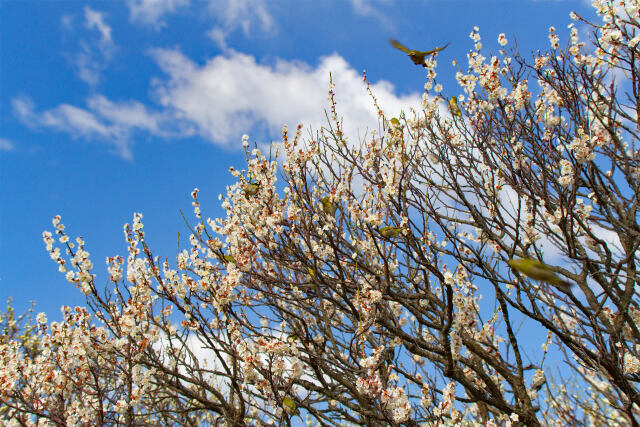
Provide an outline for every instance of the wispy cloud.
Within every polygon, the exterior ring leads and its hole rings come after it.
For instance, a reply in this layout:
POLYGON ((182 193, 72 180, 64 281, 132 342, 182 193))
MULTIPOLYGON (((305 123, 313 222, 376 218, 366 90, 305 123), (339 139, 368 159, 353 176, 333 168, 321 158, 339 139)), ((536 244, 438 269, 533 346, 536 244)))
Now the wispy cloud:
POLYGON ((76 74, 81 80, 90 85, 97 85, 100 80, 100 74, 103 68, 103 65, 95 59, 91 49, 86 43, 81 42, 79 51, 73 55, 73 63, 76 68, 76 74))
POLYGON ((267 33, 275 31, 276 25, 274 20, 268 10, 265 0, 212 0, 209 4, 209 8, 215 21, 215 26, 206 34, 221 48, 226 50, 226 38, 232 33, 240 29, 247 38, 255 31, 259 31, 263 33, 267 33))
POLYGON ((103 14, 94 10, 87 6, 86 5, 84 9, 85 19, 85 26, 89 29, 96 29, 100 34, 100 45, 102 50, 110 50, 113 46, 113 42, 111 32, 111 27, 105 23, 103 14))
MULTIPOLYGON (((112 30, 105 20, 104 14, 85 6, 84 9, 84 27, 92 32, 97 32, 98 37, 97 40, 91 36, 79 42, 79 49, 76 53, 71 55, 71 60, 76 69, 76 74, 81 80, 90 85, 96 85, 100 82, 101 74, 107 64, 111 59, 115 51, 115 45, 112 36, 112 30)), ((68 16, 63 18, 62 23, 63 27, 70 31, 72 24, 72 20, 68 16)))
POLYGON ((376 3, 380 4, 381 3, 388 4, 391 2, 388 0, 350 0, 351 5, 355 13, 362 16, 374 18, 386 27, 391 27, 391 22, 387 16, 378 9, 376 3))
MULTIPOLYGON (((238 30, 242 31, 245 36, 250 36, 252 32, 259 31, 263 33, 273 31, 276 27, 275 22, 268 10, 266 0, 206 0, 195 3, 205 15, 213 20, 213 27, 206 33, 220 48, 226 49, 226 40, 229 35, 238 30)), ((159 29, 166 25, 165 18, 170 15, 188 7, 191 0, 127 0, 131 20, 149 26, 159 29)))
POLYGON ((130 16, 130 20, 154 27, 157 29, 163 27, 165 24, 164 18, 165 16, 175 12, 180 8, 185 7, 189 5, 189 0, 127 0, 127 5, 129 8, 130 16))
POLYGON ((91 141, 96 140, 106 143, 113 147, 120 156, 127 159, 132 159, 131 146, 132 142, 131 133, 138 132, 166 138, 189 135, 190 130, 177 121, 167 112, 153 112, 137 101, 114 102, 101 95, 97 95, 87 99, 87 108, 82 108, 66 104, 61 104, 54 108, 38 112, 29 98, 16 98, 11 101, 14 113, 23 123, 32 128, 47 128, 68 134, 75 138, 91 141))
POLYGON ((67 14, 65 14, 61 16, 60 23, 62 28, 67 31, 72 31, 73 29, 73 23, 74 19, 73 15, 67 14))
POLYGON ((0 138, 0 151, 12 151, 14 148, 14 144, 9 140, 5 138, 0 138))

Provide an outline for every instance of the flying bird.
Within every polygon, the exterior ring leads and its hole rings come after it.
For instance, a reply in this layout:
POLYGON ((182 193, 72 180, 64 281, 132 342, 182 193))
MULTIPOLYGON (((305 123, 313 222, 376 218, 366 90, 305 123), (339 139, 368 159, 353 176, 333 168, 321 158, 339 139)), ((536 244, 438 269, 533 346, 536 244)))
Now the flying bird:
POLYGON ((555 273, 549 266, 537 260, 526 258, 520 259, 512 259, 507 262, 514 269, 532 279, 539 281, 548 283, 564 291, 568 291, 572 285, 559 277, 555 273))
POLYGON ((407 53, 413 63, 417 65, 421 65, 426 68, 424 61, 426 56, 434 54, 446 48, 450 44, 448 43, 441 47, 437 47, 433 49, 426 51, 419 51, 410 49, 405 46, 396 40, 392 38, 389 41, 391 45, 397 49, 407 53))

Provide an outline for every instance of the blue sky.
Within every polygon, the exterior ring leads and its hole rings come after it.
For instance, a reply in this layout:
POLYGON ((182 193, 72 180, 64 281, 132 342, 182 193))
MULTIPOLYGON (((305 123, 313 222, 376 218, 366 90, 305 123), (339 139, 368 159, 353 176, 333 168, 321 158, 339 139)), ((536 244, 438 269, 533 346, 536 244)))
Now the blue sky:
POLYGON ((184 239, 188 233, 178 211, 191 212, 190 190, 198 186, 204 215, 221 217, 218 196, 232 180, 227 167, 244 165, 240 139, 245 132, 258 144, 279 139, 283 124, 322 127, 330 72, 336 84, 338 110, 352 139, 376 124, 372 106, 360 80, 364 69, 385 112, 393 113, 418 103, 425 80, 422 69, 387 44, 390 36, 420 50, 452 42, 439 56, 439 80, 447 95, 459 94, 451 61, 456 58, 463 67, 472 42, 468 36, 474 26, 480 27, 485 52, 498 51, 497 34, 506 33, 511 48, 515 39, 524 54, 548 47, 547 28, 555 25, 565 42, 570 11, 592 16, 587 1, 380 1, 140 0, 105 2, 0 0, 0 301, 13 295, 16 308, 25 309, 32 300, 55 321, 61 305, 82 305, 82 295, 64 279, 46 253, 41 238, 42 230, 51 229, 51 217, 60 213, 70 235, 84 237, 100 283, 106 283, 105 257, 125 253, 122 227, 137 212, 142 212, 149 242, 156 256, 174 254, 178 230, 184 239))

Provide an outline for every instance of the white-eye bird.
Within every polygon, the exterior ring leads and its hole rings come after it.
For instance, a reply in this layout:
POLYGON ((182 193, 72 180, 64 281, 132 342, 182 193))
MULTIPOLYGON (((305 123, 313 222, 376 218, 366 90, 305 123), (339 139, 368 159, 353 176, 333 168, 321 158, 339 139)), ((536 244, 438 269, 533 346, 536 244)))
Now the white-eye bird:
POLYGON ((221 250, 217 250, 213 252, 219 260, 221 262, 225 264, 230 263, 237 264, 237 262, 233 256, 228 254, 223 254, 225 253, 221 250))
POLYGON ((254 184, 250 184, 245 187, 244 188, 244 193, 245 197, 253 196, 257 194, 259 189, 259 184, 257 183, 252 183, 254 184))
POLYGON ((421 65, 426 68, 425 59, 426 56, 434 54, 446 48, 450 44, 448 43, 441 47, 437 47, 433 49, 426 51, 419 51, 410 49, 405 46, 396 40, 392 38, 389 41, 391 45, 397 49, 407 53, 413 63, 417 65, 421 65))
POLYGON ((386 227, 382 227, 377 231, 384 237, 390 239, 395 237, 401 233, 404 229, 402 227, 390 226, 384 226, 386 227))
POLYGON ((233 256, 231 255, 224 255, 223 258, 224 262, 230 263, 237 264, 237 262, 233 256))
POLYGON ((309 267, 307 270, 308 275, 307 279, 308 281, 307 285, 312 289, 317 290, 319 289, 319 285, 316 281, 316 274, 315 270, 309 267))
POLYGON ((461 115, 461 111, 458 105, 458 98, 454 96, 452 96, 449 101, 449 108, 452 115, 460 117, 461 115))
POLYGON ((519 259, 512 259, 507 262, 514 269, 528 277, 535 280, 548 283, 562 290, 567 291, 573 285, 561 279, 549 266, 537 260, 526 258, 519 259))
POLYGON ((290 397, 287 396, 283 398, 282 405, 283 408, 288 414, 293 415, 299 415, 299 411, 295 403, 290 397))
POLYGON ((327 215, 331 215, 332 217, 335 213, 337 208, 331 201, 330 197, 329 196, 325 196, 321 199, 322 209, 327 215))

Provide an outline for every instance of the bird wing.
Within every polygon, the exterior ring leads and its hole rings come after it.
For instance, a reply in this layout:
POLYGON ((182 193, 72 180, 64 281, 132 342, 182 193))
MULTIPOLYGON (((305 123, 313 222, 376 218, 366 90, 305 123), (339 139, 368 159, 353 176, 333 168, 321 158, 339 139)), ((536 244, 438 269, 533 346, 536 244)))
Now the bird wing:
POLYGON ((398 41, 392 38, 390 39, 389 40, 390 44, 397 49, 398 49, 407 53, 411 52, 412 51, 398 41))
POLYGON ((430 55, 437 52, 444 50, 445 48, 449 46, 450 42, 441 47, 437 47, 431 50, 420 52, 416 52, 416 54, 421 55, 430 55))

